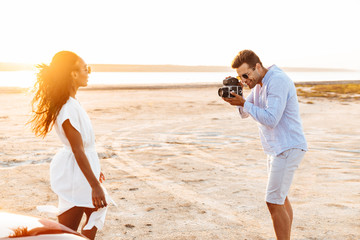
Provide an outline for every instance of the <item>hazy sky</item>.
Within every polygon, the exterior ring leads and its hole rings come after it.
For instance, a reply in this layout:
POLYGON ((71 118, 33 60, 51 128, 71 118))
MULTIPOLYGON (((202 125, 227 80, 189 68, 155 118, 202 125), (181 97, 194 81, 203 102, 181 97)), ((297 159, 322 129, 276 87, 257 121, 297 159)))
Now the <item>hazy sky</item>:
POLYGON ((73 50, 89 63, 150 64, 213 65, 229 65, 237 52, 243 49, 253 49, 267 66, 274 63, 280 66, 325 67, 356 69, 360 70, 360 0, 304 0, 300 1, 284 0, 256 0, 252 1, 230 0, 134 0, 98 1, 86 0, 55 1, 49 0, 0 0, 1 43, 0 48, 0 62, 27 62, 31 63, 48 62, 58 50, 73 50))

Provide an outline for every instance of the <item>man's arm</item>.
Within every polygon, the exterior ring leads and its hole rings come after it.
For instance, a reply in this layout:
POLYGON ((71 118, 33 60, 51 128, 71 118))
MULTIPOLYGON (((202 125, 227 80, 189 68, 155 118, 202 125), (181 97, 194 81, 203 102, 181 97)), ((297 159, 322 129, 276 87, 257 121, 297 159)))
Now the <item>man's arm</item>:
POLYGON ((258 107, 253 104, 249 102, 244 103, 245 111, 249 113, 255 120, 264 125, 270 128, 275 128, 279 122, 282 116, 286 106, 289 89, 289 85, 280 78, 273 78, 269 84, 266 89, 267 93, 266 106, 263 108, 258 107))

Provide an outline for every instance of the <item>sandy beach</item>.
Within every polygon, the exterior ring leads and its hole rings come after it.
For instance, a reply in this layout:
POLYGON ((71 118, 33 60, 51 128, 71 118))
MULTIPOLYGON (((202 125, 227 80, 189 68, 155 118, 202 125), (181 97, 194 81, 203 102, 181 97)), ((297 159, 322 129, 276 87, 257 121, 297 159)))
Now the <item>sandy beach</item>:
MULTIPOLYGON (((264 200, 266 181, 266 157, 262 150, 256 123, 250 118, 242 120, 235 108, 222 101, 217 95, 217 87, 123 90, 79 90, 77 98, 90 116, 96 137, 97 149, 106 179, 105 186, 119 207, 110 206, 104 228, 98 234, 96 239, 185 240, 275 239, 271 219, 264 200)), ((293 205, 294 219, 292 230, 292 239, 338 239, 345 240, 360 239, 360 102, 356 100, 339 101, 322 98, 307 99, 300 96, 300 110, 309 150, 296 173, 289 197, 293 205)), ((57 196, 50 190, 49 175, 50 161, 61 145, 54 130, 44 139, 36 138, 25 123, 29 119, 31 94, 23 92, 3 91, 0 95, 1 104, 0 113, 0 209, 23 214, 56 219, 54 215, 37 212, 36 205, 57 205, 57 196)))

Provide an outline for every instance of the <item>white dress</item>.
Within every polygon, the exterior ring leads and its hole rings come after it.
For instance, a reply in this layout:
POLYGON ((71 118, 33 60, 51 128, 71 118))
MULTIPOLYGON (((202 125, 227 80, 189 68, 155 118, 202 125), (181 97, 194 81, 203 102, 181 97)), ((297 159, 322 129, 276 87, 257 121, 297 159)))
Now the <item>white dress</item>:
MULTIPOLYGON (((85 111, 77 100, 71 97, 70 97, 61 109, 58 115, 54 126, 59 137, 64 146, 53 158, 50 165, 50 178, 52 190, 58 195, 59 199, 58 214, 61 214, 75 206, 81 207, 94 208, 92 201, 92 189, 78 165, 75 158, 68 140, 62 126, 65 120, 69 119, 71 124, 81 135, 83 142, 85 153, 90 164, 93 172, 97 179, 99 179, 101 170, 100 163, 95 147, 95 138, 90 119, 85 111)), ((100 230, 103 226, 107 209, 108 208, 102 208, 90 215, 90 220, 84 229, 91 229, 94 225, 100 230)), ((103 188, 107 198, 107 201, 112 201, 110 197, 107 194, 105 188, 103 188)))

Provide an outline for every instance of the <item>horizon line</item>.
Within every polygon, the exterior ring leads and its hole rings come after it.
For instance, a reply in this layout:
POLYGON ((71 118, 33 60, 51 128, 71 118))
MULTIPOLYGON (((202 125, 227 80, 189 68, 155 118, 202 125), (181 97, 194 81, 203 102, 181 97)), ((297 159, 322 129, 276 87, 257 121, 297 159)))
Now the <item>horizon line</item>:
MULTIPOLYGON (((92 72, 226 72, 235 71, 230 66, 212 65, 189 65, 167 64, 120 64, 108 63, 110 64, 102 63, 92 63, 94 64, 89 64, 92 68, 92 72)), ((286 71, 292 71, 323 72, 336 72, 343 71, 348 72, 357 71, 359 70, 353 69, 338 68, 324 67, 304 67, 284 66, 280 68, 286 71)), ((0 62, 0 71, 27 71, 34 70, 37 64, 26 63, 8 62, 0 62)))

